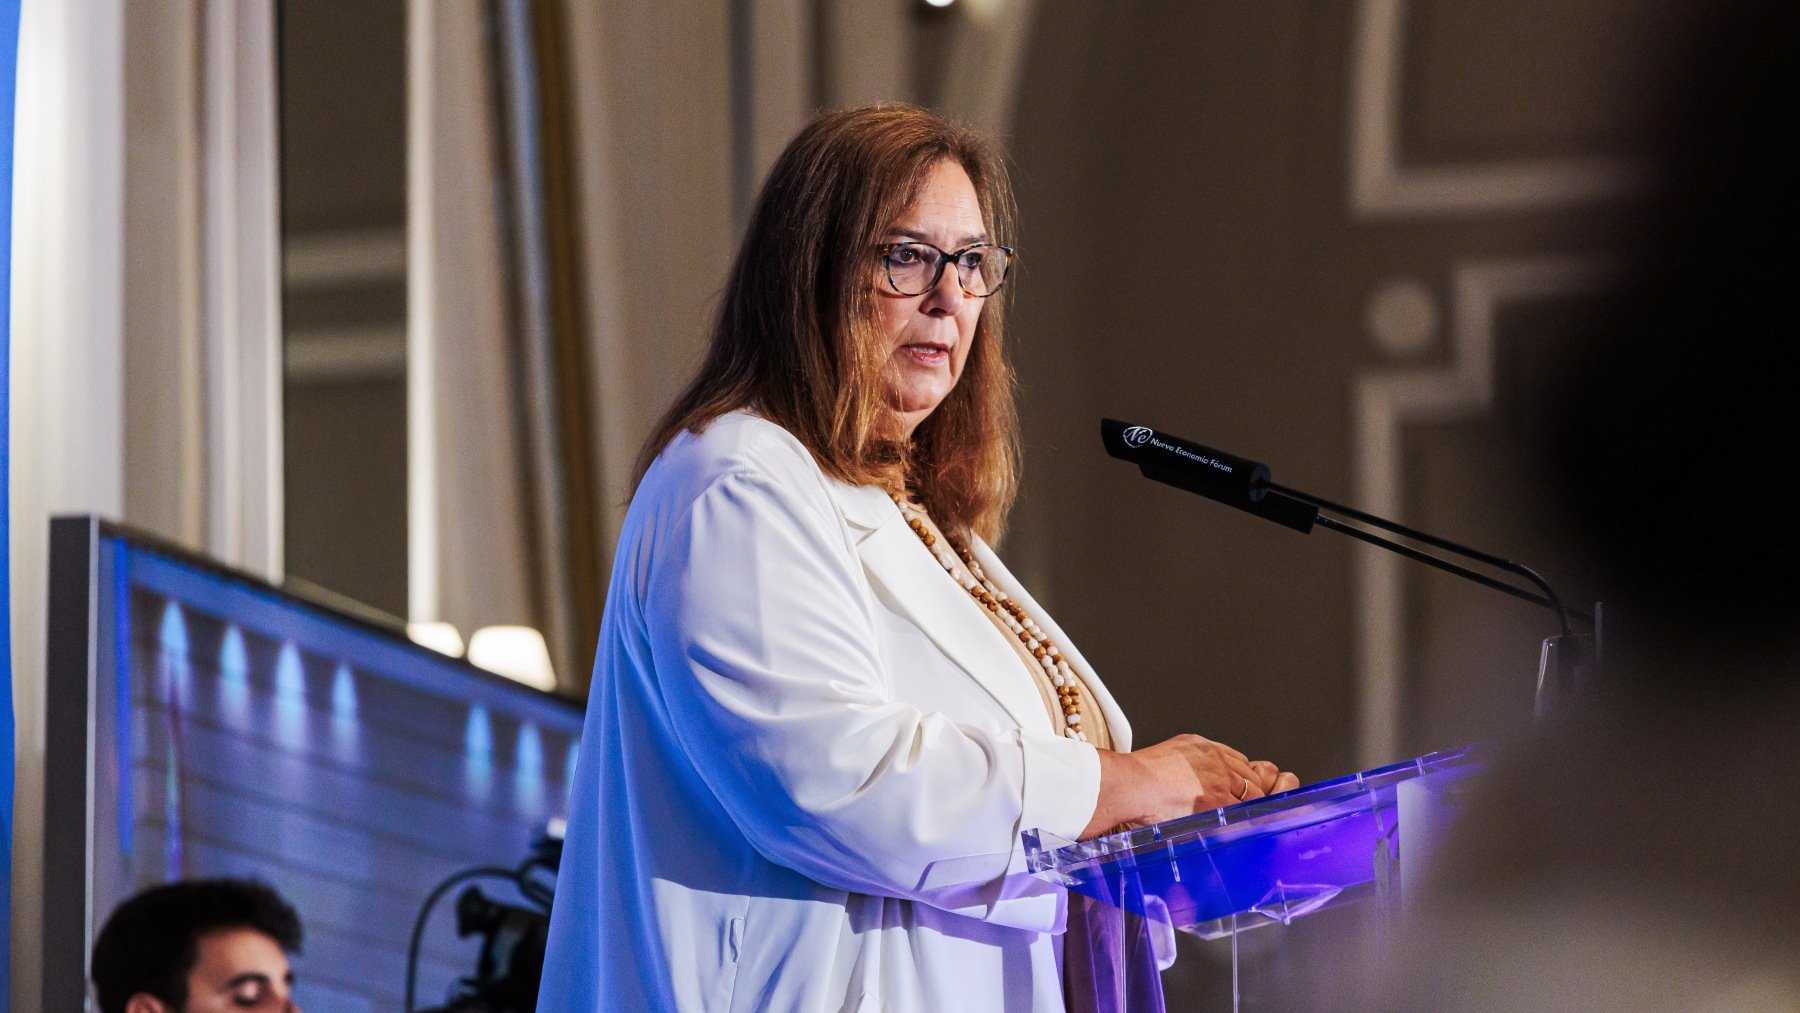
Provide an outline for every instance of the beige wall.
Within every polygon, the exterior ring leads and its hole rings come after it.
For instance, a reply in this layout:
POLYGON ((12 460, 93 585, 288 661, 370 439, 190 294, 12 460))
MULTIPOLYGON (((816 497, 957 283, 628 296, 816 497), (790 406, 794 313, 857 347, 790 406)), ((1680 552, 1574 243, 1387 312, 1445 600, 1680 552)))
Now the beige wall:
MULTIPOLYGON (((1528 719, 1539 638, 1555 631, 1547 613, 1320 530, 1306 537, 1143 479, 1099 449, 1098 419, 1124 417, 1269 463, 1277 481, 1532 564, 1581 606, 1595 593, 1591 575, 1571 572, 1530 508, 1508 438, 1546 361, 1607 291, 1608 239, 1633 211, 1634 159, 1656 112, 1643 106, 1650 55, 1691 5, 1529 0, 1496 6, 1417 0, 1124 3, 966 1, 946 16, 907 0, 881 3, 746 3, 737 23, 722 5, 571 4, 568 23, 575 67, 602 503, 620 507, 631 458, 655 415, 694 362, 734 240, 744 187, 814 105, 885 98, 925 98, 1001 133, 1015 160, 1022 215, 1012 334, 1022 385, 1028 456, 1026 491, 1005 550, 1108 679, 1145 742, 1195 729, 1318 779, 1519 729, 1528 719)), ((1172 1005, 1211 997, 1219 982, 1203 957, 1171 977, 1172 1005)))

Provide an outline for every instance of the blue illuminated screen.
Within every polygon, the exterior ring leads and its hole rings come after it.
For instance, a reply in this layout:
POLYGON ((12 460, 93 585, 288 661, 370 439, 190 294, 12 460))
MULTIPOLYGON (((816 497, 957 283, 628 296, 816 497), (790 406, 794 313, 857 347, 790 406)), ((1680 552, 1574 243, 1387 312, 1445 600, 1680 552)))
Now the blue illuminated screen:
MULTIPOLYGON (((583 714, 574 703, 521 686, 411 644, 398 634, 260 583, 113 535, 99 543, 100 603, 96 642, 115 652, 97 666, 96 702, 111 697, 96 749, 95 806, 107 807, 94 857, 94 928, 121 898, 146 885, 186 876, 256 876, 274 885, 300 911, 307 939, 297 961, 298 1000, 311 1013, 401 1009, 409 934, 427 893, 452 873, 477 866, 518 867, 553 817, 563 817, 583 714)), ((474 973, 479 941, 457 937, 451 901, 435 908, 422 949, 416 1002, 439 1005, 454 979, 474 973)), ((508 902, 503 884, 488 892, 508 902)))

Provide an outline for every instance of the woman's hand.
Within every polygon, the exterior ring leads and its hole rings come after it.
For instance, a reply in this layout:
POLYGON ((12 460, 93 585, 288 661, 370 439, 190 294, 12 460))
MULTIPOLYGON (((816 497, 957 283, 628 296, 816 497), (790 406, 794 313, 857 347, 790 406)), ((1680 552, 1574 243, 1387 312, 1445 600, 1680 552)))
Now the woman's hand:
POLYGON ((1100 749, 1101 781, 1098 805, 1083 838, 1099 835, 1123 823, 1151 824, 1298 787, 1298 778, 1267 761, 1253 761, 1229 746, 1192 734, 1182 735, 1128 754, 1100 749))

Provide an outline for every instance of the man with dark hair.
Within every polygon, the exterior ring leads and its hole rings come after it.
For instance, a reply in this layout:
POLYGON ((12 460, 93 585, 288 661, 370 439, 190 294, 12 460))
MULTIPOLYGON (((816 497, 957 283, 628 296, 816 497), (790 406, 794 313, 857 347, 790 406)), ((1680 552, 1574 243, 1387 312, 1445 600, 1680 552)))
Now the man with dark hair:
POLYGON ((274 889, 260 882, 234 879, 206 879, 169 883, 148 888, 119 905, 100 932, 92 954, 91 974, 100 1013, 205 1013, 228 1010, 298 1012, 292 996, 294 978, 286 955, 301 950, 302 927, 296 911, 274 889))

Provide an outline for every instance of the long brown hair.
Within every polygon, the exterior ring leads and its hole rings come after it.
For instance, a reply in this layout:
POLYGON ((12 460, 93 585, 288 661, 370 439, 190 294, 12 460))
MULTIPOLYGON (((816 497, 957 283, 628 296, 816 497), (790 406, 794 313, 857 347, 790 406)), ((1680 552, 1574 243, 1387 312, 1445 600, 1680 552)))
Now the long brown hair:
POLYGON ((962 374, 946 399, 903 442, 893 404, 890 351, 876 325, 873 285, 876 245, 912 205, 932 167, 947 159, 961 165, 974 185, 989 236, 1004 244, 1012 237, 1014 210, 1009 180, 997 150, 978 134, 913 105, 880 104, 826 113, 804 128, 777 159, 759 194, 726 287, 708 350, 700 369, 658 424, 636 463, 638 479, 669 441, 685 430, 698 431, 726 412, 747 408, 784 427, 806 446, 824 472, 849 483, 890 485, 899 474, 945 528, 997 539, 1017 488, 1018 443, 1013 374, 1002 353, 1003 292, 990 298, 979 319, 962 374))

